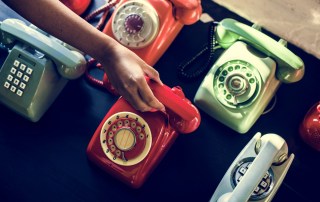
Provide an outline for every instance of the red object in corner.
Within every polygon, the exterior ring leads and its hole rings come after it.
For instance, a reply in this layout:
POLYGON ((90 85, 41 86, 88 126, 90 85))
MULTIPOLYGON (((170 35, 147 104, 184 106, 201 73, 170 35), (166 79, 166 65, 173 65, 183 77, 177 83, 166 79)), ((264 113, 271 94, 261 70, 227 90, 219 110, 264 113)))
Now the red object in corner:
POLYGON ((59 0, 74 12, 79 15, 83 14, 90 4, 91 2, 91 0, 59 0))
POLYGON ((312 106, 306 114, 301 124, 299 129, 300 135, 304 142, 310 146, 318 151, 320 151, 320 102, 318 102, 312 106))

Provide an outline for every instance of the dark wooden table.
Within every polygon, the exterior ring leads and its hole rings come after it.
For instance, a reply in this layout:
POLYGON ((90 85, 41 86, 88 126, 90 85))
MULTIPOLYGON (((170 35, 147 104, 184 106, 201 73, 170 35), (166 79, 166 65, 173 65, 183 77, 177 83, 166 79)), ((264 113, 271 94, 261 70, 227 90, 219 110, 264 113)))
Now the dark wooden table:
MULTIPOLYGON (((128 187, 104 172, 91 163, 87 158, 85 150, 95 130, 108 110, 117 99, 113 96, 92 86, 83 78, 70 82, 41 120, 37 123, 32 123, 22 118, 1 105, 0 112, 0 201, 130 201, 134 202, 149 201, 208 201, 231 163, 256 132, 267 133, 275 133, 280 135, 288 142, 290 153, 295 153, 295 159, 283 183, 273 201, 281 202, 286 201, 319 201, 317 194, 318 188, 317 184, 320 180, 319 167, 320 154, 306 145, 299 137, 298 128, 307 110, 316 102, 320 100, 320 88, 318 84, 320 72, 320 63, 318 59, 289 43, 289 48, 303 59, 306 67, 305 77, 297 83, 281 85, 277 93, 278 100, 274 109, 269 113, 260 117, 253 127, 245 134, 239 134, 221 124, 201 111, 202 121, 198 130, 188 135, 180 135, 173 146, 142 188, 135 190, 128 187)), ((203 78, 187 82, 178 78, 175 70, 181 62, 191 57, 206 43, 209 24, 198 22, 191 26, 185 26, 167 51, 155 66, 159 70, 163 82, 170 86, 181 86, 188 98, 192 100, 203 78)), ((250 24, 246 20, 208 0, 202 0, 203 9, 218 21, 228 17, 250 24)), ((9 18, 22 18, 0 2, 0 21, 9 18)), ((102 1, 92 1, 91 10, 100 6, 102 1)))

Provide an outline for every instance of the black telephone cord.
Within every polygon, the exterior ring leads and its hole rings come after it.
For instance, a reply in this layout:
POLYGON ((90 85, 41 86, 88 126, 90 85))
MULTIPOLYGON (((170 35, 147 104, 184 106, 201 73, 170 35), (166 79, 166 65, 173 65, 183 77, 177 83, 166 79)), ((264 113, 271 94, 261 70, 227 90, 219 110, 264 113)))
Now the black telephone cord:
POLYGON ((214 53, 217 48, 216 45, 214 33, 215 33, 215 28, 217 24, 217 22, 212 22, 209 29, 209 40, 208 38, 209 43, 205 44, 203 48, 194 56, 189 60, 179 65, 178 70, 178 75, 179 77, 187 80, 191 80, 196 78, 202 75, 208 68, 212 66, 214 53), (200 57, 208 54, 208 58, 206 62, 202 65, 198 63, 195 63, 200 57), (195 71, 191 71, 193 66, 190 65, 194 64, 198 67, 195 71))

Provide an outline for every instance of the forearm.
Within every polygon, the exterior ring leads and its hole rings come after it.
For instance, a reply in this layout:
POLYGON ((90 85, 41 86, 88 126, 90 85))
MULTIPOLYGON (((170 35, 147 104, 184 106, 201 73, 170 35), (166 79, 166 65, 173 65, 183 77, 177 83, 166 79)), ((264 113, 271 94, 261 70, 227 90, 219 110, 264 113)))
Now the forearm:
POLYGON ((105 60, 108 52, 111 54, 113 47, 118 43, 100 31, 99 31, 65 6, 60 1, 56 0, 2 0, 23 17, 40 28, 52 35, 99 60, 105 60))

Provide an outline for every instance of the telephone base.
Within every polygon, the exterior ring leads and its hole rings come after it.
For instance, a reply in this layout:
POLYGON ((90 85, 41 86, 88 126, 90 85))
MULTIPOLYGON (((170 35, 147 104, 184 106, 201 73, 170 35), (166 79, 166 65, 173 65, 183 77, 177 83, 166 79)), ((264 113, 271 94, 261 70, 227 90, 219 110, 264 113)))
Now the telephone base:
POLYGON ((0 71, 0 101, 6 106, 27 119, 33 122, 37 122, 43 115, 51 105, 68 82, 68 80, 60 76, 56 70, 55 65, 41 53, 30 47, 30 48, 18 43, 12 49, 9 56, 5 61, 0 71))
POLYGON ((194 98, 195 105, 223 124, 240 133, 246 133, 252 126, 263 112, 271 100, 280 84, 280 81, 275 78, 276 63, 270 58, 254 50, 244 42, 238 41, 225 51, 215 63, 203 80, 194 98), (246 85, 242 90, 241 85, 246 85))
POLYGON ((161 112, 146 112, 142 113, 135 110, 121 97, 110 110, 105 117, 95 132, 87 148, 87 153, 88 159, 94 163, 103 170, 129 186, 136 189, 141 187, 156 167, 164 157, 175 141, 179 134, 168 124, 167 116, 161 112), (113 158, 108 158, 111 152, 106 149, 102 149, 101 136, 104 125, 109 118, 118 112, 131 114, 135 114, 139 116, 143 116, 143 118, 151 130, 152 141, 150 150, 144 158, 139 162, 133 165, 130 163, 130 159, 126 162, 113 158))

